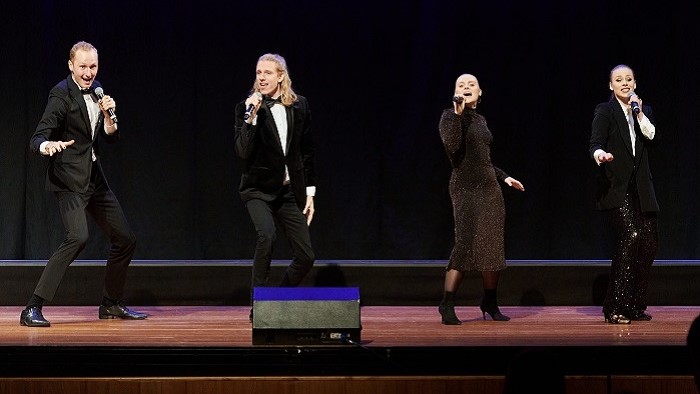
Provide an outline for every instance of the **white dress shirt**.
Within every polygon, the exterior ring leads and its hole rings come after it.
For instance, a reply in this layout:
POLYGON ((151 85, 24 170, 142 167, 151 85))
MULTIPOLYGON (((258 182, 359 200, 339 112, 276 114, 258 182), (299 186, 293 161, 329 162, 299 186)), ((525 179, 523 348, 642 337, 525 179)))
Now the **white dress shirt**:
MULTIPOLYGON (((277 101, 270 109, 274 119, 282 149, 285 156, 287 155, 287 148, 288 128, 286 112, 286 107, 277 101)), ((315 196, 316 188, 315 186, 306 186, 306 192, 307 196, 315 196)), ((285 171, 284 184, 286 185, 290 183, 290 178, 287 166, 285 164, 285 171)), ((253 126, 257 124, 257 115, 252 122, 253 126)))
MULTIPOLYGON (((631 142, 633 156, 636 155, 636 150, 635 146, 636 140, 636 134, 634 128, 634 121, 633 116, 635 116, 630 108, 618 99, 618 102, 626 115, 631 142)), ((642 134, 651 140, 655 137, 655 127, 646 116, 643 112, 641 115, 641 119, 638 120, 642 134)), ((601 163, 598 158, 598 156, 606 151, 599 149, 594 152, 593 155, 597 164, 600 165, 601 163)))
MULTIPOLYGON (((82 94, 85 101, 90 122, 91 136, 94 142, 95 135, 94 134, 99 117, 100 109, 96 97, 93 92, 92 94, 82 94)), ((117 129, 117 125, 116 123, 108 127, 105 121, 104 128, 105 134, 113 134, 117 129)), ((45 151, 45 147, 50 141, 45 141, 40 146, 39 151, 44 155, 49 155, 45 151)), ((92 161, 96 161, 96 156, 93 147, 92 150, 92 161)), ((80 86, 73 78, 73 82, 80 87, 80 86)))

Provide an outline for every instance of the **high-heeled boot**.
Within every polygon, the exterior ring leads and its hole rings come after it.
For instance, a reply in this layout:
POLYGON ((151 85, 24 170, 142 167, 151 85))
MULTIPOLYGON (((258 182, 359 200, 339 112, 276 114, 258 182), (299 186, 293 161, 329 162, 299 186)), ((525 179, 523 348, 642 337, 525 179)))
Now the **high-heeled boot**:
POLYGON ((486 320, 486 313, 490 316, 492 320, 497 321, 509 321, 510 317, 502 314, 499 309, 497 303, 497 294, 496 289, 484 289, 484 297, 481 302, 480 307, 482 314, 483 319, 486 320))
POLYGON ((461 325, 461 322, 456 315, 454 307, 454 292, 445 292, 442 300, 439 305, 438 309, 442 320, 442 324, 449 325, 461 325))

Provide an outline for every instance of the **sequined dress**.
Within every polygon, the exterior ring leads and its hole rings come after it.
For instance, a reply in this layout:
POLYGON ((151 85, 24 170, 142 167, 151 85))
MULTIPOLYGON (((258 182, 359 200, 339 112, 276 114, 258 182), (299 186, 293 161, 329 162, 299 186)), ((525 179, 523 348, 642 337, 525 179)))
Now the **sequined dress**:
POLYGON ((446 109, 442 114, 439 126, 439 132, 449 160, 453 168, 449 184, 449 190, 453 206, 454 220, 454 245, 450 255, 447 268, 462 271, 497 271, 505 268, 504 235, 505 207, 501 187, 498 182, 509 176, 491 163, 490 147, 493 137, 483 116, 468 108, 459 116, 451 109, 446 109))

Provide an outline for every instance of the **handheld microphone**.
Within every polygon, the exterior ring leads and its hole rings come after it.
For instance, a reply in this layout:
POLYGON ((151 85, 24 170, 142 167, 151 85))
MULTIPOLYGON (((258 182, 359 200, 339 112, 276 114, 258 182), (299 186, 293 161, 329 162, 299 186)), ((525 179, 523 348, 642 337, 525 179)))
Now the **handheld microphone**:
MULTIPOLYGON (((102 88, 101 87, 97 87, 94 91, 98 99, 102 99, 104 96, 104 92, 102 88)), ((111 107, 107 110, 110 117, 114 123, 117 123, 117 118, 115 113, 113 109, 111 107)))
MULTIPOLYGON (((249 104, 245 112, 244 116, 244 120, 248 120, 252 114, 253 110, 254 110, 255 106, 252 102, 251 104, 249 104)), ((253 94, 259 97, 261 97, 262 96, 260 92, 256 92, 253 94)))
POLYGON ((460 95, 455 95, 454 97, 453 95, 452 101, 456 103, 462 103, 464 99, 464 96, 460 95))
MULTIPOLYGON (((635 115, 640 113, 641 110, 637 101, 633 101, 630 103, 633 112, 635 115)), ((631 91, 628 96, 629 97, 635 96, 637 94, 633 91, 631 91)))

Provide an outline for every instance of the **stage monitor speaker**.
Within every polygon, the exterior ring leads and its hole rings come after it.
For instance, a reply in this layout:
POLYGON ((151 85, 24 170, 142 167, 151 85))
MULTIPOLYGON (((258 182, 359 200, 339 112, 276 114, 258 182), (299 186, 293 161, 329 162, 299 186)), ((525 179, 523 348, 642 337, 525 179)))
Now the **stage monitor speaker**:
POLYGON ((360 306, 359 288, 351 287, 255 287, 253 291, 253 319, 252 338, 253 345, 344 345, 359 344, 361 339, 360 306))

